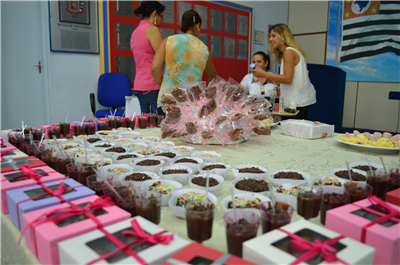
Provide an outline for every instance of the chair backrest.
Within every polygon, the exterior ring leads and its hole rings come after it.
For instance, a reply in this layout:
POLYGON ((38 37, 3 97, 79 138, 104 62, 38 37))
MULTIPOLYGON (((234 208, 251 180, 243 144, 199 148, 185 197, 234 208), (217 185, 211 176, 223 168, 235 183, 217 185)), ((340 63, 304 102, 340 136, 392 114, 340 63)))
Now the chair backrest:
POLYGON ((100 76, 98 82, 98 91, 97 95, 99 104, 109 107, 116 107, 125 106, 125 96, 131 96, 132 92, 131 91, 131 83, 129 78, 127 75, 120 73, 105 73, 100 76))
POLYGON ((333 124, 335 127, 335 132, 343 132, 342 126, 343 112, 346 78, 346 72, 339 68, 331 66, 314 64, 307 64, 309 73, 309 77, 316 90, 317 103, 310 106, 308 118, 309 120, 318 121, 329 124, 333 124))

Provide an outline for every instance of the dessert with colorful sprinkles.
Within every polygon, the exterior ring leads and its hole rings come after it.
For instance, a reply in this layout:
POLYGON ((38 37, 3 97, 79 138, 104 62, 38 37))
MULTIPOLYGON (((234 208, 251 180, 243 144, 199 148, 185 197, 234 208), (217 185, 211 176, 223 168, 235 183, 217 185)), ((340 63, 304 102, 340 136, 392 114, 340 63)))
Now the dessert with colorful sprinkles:
MULTIPOLYGON (((247 199, 235 197, 235 207, 238 208, 244 208, 259 209, 260 204, 262 203, 260 199, 258 198, 251 199, 247 199)), ((228 209, 232 209, 233 208, 232 204, 232 201, 229 201, 228 205, 228 209)))
POLYGON ((130 172, 129 171, 129 170, 123 167, 113 167, 115 168, 111 168, 107 170, 107 172, 113 175, 118 175, 126 173, 130 172))
POLYGON ((77 136, 78 139, 82 139, 87 138, 90 136, 88 135, 81 135, 77 136))
POLYGON ((191 193, 186 193, 182 194, 177 197, 177 201, 176 206, 184 207, 185 204, 190 201, 201 202, 204 200, 205 196, 205 194, 202 194, 194 192, 189 192, 191 193))
POLYGON ((105 139, 118 139, 121 137, 117 135, 106 135, 102 137, 105 139))
POLYGON ((294 187, 291 189, 285 189, 281 187, 283 186, 281 186, 275 191, 278 193, 286 194, 290 195, 297 196, 297 189, 298 188, 294 187))
POLYGON ((101 166, 111 165, 111 161, 109 160, 103 160, 103 162, 100 161, 102 160, 97 160, 93 162, 98 166, 100 166, 103 165, 101 166))
POLYGON ((127 145, 128 148, 133 148, 142 147, 144 146, 140 144, 136 144, 132 143, 127 145))
POLYGON ((140 149, 142 150, 138 150, 137 153, 144 155, 150 155, 159 153, 160 151, 156 149, 140 149))
POLYGON ((129 139, 120 139, 116 141, 120 143, 123 142, 130 142, 133 140, 129 139))
POLYGON ((176 150, 183 153, 189 153, 191 150, 187 148, 183 147, 175 147, 177 148, 173 148, 176 150))
POLYGON ((78 144, 66 144, 62 146, 61 145, 61 149, 65 150, 78 147, 80 145, 78 144))
POLYGON ((137 181, 141 182, 142 181, 149 180, 152 178, 150 177, 146 174, 140 173, 134 173, 132 174, 131 174, 127 176, 125 176, 125 180, 128 181, 137 181))
MULTIPOLYGON (((324 185, 329 186, 334 186, 341 187, 342 185, 340 181, 339 181, 335 178, 328 178, 328 180, 326 181, 324 185)), ((317 186, 321 186, 323 182, 323 179, 321 179, 319 180, 314 182, 313 185, 317 186)))
POLYGON ((158 192, 164 194, 168 194, 173 191, 177 189, 168 184, 163 184, 159 181, 155 181, 152 185, 149 186, 149 190, 152 191, 158 192))
POLYGON ((218 153, 216 154, 208 152, 203 152, 205 153, 196 153, 196 156, 200 157, 204 157, 213 158, 218 156, 218 153))

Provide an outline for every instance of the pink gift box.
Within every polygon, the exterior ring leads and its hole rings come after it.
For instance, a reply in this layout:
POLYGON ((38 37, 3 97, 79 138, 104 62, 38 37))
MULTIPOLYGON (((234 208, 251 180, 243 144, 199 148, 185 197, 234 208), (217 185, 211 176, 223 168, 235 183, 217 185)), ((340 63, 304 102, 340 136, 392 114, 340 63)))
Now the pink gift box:
POLYGON ((2 144, 1 147, 1 151, 17 151, 18 149, 13 145, 7 142, 6 142, 2 144))
MULTIPOLYGON (((356 205, 371 209, 377 212, 383 212, 374 203, 373 205, 369 199, 363 200, 327 211, 325 227, 338 233, 356 240, 361 241, 362 233, 362 227, 370 223, 371 221, 365 218, 375 216, 374 220, 382 216, 369 213, 356 205)), ((365 244, 376 248, 374 264, 400 264, 400 222, 400 216, 399 219, 393 218, 390 220, 381 224, 375 224, 367 228, 365 244)), ((400 207, 389 203, 385 203, 397 211, 399 211, 400 207)))
MULTIPOLYGON (((96 230, 97 226, 94 221, 89 218, 83 220, 81 215, 77 221, 75 216, 70 218, 74 223, 58 225, 53 222, 45 222, 34 227, 30 226, 25 233, 25 237, 27 245, 43 264, 60 264, 59 258, 58 243, 67 239, 96 230)), ((94 213, 103 213, 96 216, 102 225, 106 226, 126 220, 131 218, 131 214, 114 205, 94 211, 94 213)), ((70 208, 70 204, 65 203, 58 205, 49 207, 23 214, 23 220, 25 228, 28 224, 42 215, 54 210, 64 208, 70 208)), ((100 197, 96 195, 73 201, 71 202, 82 207, 82 208, 87 204, 93 202, 100 197)))
POLYGON ((400 188, 386 193, 386 202, 388 202, 398 206, 400 206, 400 188))
MULTIPOLYGON (((6 193, 7 191, 21 188, 29 186, 37 185, 36 181, 29 179, 22 180, 15 178, 16 174, 23 174, 19 171, 12 171, 10 172, 2 172, 0 177, 1 181, 1 185, 0 189, 1 193, 1 211, 5 214, 9 213, 7 197, 6 193), (9 178, 11 180, 6 180, 9 178)), ((62 180, 66 177, 53 169, 47 166, 41 166, 43 167, 38 167, 31 169, 38 173, 41 171, 49 175, 41 177, 41 182, 44 183, 60 180, 62 180)))

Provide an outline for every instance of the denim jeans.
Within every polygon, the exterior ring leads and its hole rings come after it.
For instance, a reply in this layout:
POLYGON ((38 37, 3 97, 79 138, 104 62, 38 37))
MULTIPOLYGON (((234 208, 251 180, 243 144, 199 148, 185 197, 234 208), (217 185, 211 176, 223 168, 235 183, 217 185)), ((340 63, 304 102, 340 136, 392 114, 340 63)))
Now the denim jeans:
POLYGON ((141 112, 144 113, 150 113, 150 106, 152 114, 157 112, 157 102, 159 91, 160 90, 153 90, 151 91, 136 91, 136 94, 138 98, 140 104, 141 112))

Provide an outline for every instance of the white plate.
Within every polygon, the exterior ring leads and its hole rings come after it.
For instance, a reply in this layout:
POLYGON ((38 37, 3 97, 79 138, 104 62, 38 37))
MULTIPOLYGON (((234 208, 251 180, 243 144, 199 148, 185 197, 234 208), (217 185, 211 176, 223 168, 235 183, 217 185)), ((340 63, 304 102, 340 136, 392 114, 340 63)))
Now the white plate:
MULTIPOLYGON (((374 146, 364 145, 356 144, 348 142, 341 140, 337 137, 336 136, 336 140, 342 143, 355 147, 372 151, 393 151, 398 152, 399 150, 399 148, 397 147, 392 147, 394 148, 388 147, 382 147, 374 146)), ((344 134, 341 134, 341 136, 344 136, 344 134)))

